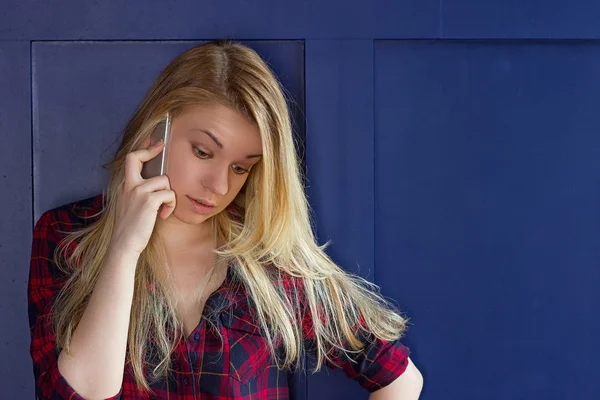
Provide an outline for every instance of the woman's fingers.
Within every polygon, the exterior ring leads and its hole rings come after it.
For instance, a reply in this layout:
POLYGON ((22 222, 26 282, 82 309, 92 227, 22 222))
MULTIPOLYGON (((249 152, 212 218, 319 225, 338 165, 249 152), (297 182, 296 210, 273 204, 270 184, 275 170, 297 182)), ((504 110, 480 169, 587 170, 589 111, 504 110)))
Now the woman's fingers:
POLYGON ((126 186, 129 190, 139 185, 144 180, 141 175, 143 164, 160 154, 164 146, 164 142, 162 140, 148 148, 140 149, 127 154, 125 162, 125 176, 126 186))

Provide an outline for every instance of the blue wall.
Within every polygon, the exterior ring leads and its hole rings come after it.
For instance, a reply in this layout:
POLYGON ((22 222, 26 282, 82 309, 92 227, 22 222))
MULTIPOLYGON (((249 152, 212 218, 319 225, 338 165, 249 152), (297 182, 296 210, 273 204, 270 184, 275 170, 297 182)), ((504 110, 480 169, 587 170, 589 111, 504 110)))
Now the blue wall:
MULTIPOLYGON (((100 166, 115 151, 121 129, 157 73, 178 53, 204 40, 224 37, 244 40, 268 59, 288 89, 300 141, 305 144, 308 191, 316 216, 320 241, 332 240, 331 255, 346 268, 376 282, 413 320, 406 341, 426 381, 422 399, 498 400, 511 399, 600 399, 595 361, 600 358, 600 323, 595 319, 600 281, 600 112, 600 81, 599 2, 511 0, 488 2, 470 0, 290 1, 274 0, 214 2, 201 1, 161 2, 80 1, 46 2, 8 0, 0 12, 0 204, 4 211, 0 226, 0 336, 0 399, 33 399, 34 393, 27 324, 26 289, 33 224, 44 210, 100 191, 107 174, 100 166)), ((299 383, 300 399, 367 399, 367 394, 337 371, 323 372, 299 383)))

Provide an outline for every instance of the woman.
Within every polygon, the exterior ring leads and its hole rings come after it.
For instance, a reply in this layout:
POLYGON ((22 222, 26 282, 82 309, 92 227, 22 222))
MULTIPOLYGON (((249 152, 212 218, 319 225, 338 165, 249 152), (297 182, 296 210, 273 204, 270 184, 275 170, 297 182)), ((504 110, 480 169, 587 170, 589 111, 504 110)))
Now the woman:
POLYGON ((168 399, 286 399, 290 397, 289 376, 303 366, 304 353, 316 359, 315 372, 324 364, 331 368, 341 368, 377 399, 418 399, 423 379, 408 357, 408 349, 399 342, 407 322, 378 294, 374 285, 337 267, 315 242, 294 147, 288 110, 280 85, 268 67, 254 51, 237 43, 219 40, 189 49, 171 62, 156 80, 126 127, 121 145, 112 163, 108 184, 102 194, 46 211, 35 224, 29 284, 29 308, 32 333, 31 352, 39 399, 168 399), (166 144, 150 145, 150 134, 169 112, 172 118, 171 136, 168 142, 168 174, 147 179, 141 178, 142 165, 158 155, 166 144))

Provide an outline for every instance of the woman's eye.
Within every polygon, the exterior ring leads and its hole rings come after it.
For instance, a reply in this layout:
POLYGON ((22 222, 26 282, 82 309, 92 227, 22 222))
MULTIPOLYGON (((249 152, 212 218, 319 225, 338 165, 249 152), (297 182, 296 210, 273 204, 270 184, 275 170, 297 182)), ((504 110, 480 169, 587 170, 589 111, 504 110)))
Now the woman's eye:
POLYGON ((233 169, 235 173, 240 175, 244 174, 248 172, 248 170, 238 166, 239 165, 234 164, 233 166, 232 164, 232 169, 233 169))
POLYGON ((199 148, 195 147, 194 150, 194 151, 198 157, 202 159, 206 159, 210 157, 211 156, 207 153, 203 151, 199 148))

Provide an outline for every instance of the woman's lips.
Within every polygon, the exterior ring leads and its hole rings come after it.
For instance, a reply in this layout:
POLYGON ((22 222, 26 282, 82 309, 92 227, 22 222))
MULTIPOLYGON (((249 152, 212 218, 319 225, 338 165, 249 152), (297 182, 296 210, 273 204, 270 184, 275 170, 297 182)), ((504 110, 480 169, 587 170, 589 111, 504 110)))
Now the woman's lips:
POLYGON ((205 202, 199 201, 188 196, 187 196, 190 200, 192 204, 194 211, 200 214, 206 214, 210 213, 216 208, 212 205, 207 204, 203 203, 205 202))

